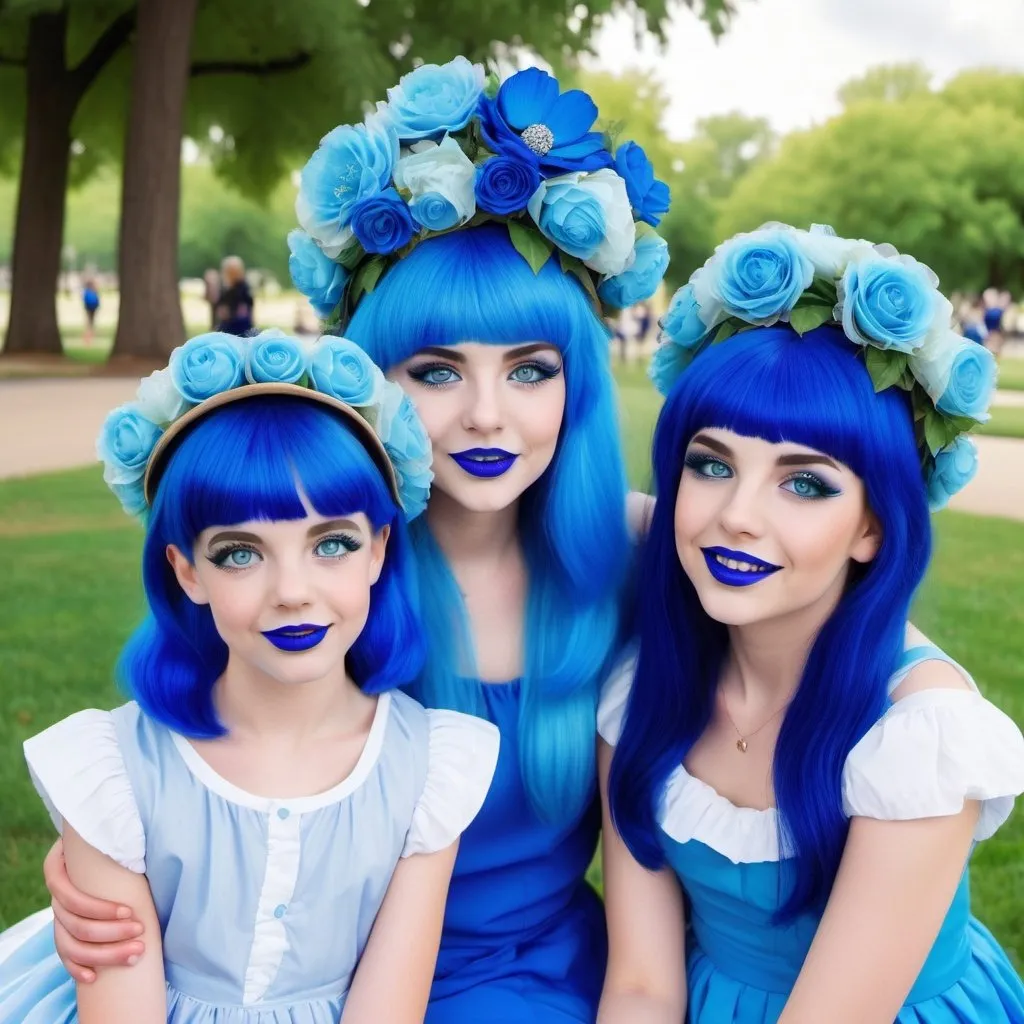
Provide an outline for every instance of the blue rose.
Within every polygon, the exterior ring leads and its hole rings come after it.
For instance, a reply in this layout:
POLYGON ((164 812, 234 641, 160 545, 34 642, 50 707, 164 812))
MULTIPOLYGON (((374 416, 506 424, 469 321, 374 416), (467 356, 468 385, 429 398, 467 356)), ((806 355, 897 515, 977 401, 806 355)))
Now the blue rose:
POLYGON ((131 516, 140 517, 146 513, 148 508, 141 479, 128 484, 111 484, 110 489, 118 499, 124 511, 131 516))
POLYGON ((143 478, 150 455, 162 432, 158 426, 143 416, 135 403, 129 403, 113 409, 105 419, 96 443, 97 456, 104 464, 104 480, 111 486, 132 484, 143 478))
POLYGON ((921 346, 936 314, 938 293, 935 287, 937 280, 928 268, 909 257, 888 258, 875 252, 849 263, 838 290, 839 301, 835 311, 836 320, 841 320, 847 337, 860 344, 910 353, 921 346))
POLYGON ((407 190, 415 200, 428 195, 438 195, 444 198, 455 211, 458 224, 467 223, 475 213, 474 184, 477 170, 455 139, 448 136, 439 145, 429 141, 419 142, 397 163, 394 174, 394 184, 399 189, 407 190))
POLYGON ((409 205, 410 214, 418 224, 430 231, 439 232, 452 228, 460 222, 459 212, 449 200, 439 193, 431 192, 414 198, 409 205))
POLYGON ((353 206, 351 224, 356 238, 368 253, 390 254, 408 243, 417 228, 408 207, 395 188, 389 188, 377 195, 361 200, 353 206))
POLYGON ((653 231, 638 237, 634 250, 634 261, 625 271, 604 281, 599 288, 599 296, 603 302, 615 307, 624 308, 648 299, 654 294, 664 275, 669 264, 669 253, 667 243, 653 231))
POLYGON ((696 349, 708 333, 708 328, 701 319, 692 284, 687 284, 678 290, 671 300, 668 310, 660 321, 662 337, 685 349, 696 349))
POLYGON ((241 341, 231 335, 219 332, 210 332, 193 338, 172 352, 168 367, 173 383, 181 395, 189 402, 197 404, 216 394, 238 387, 244 379, 245 360, 241 341))
POLYGON ((579 89, 560 94, 558 81, 541 69, 529 68, 512 76, 503 83, 494 99, 482 98, 479 109, 481 132, 485 143, 492 152, 533 164, 547 177, 569 171, 590 171, 611 166, 613 161, 602 134, 590 130, 598 116, 598 110, 592 99, 579 89))
POLYGON ((388 90, 388 103, 379 105, 378 110, 387 118, 402 142, 438 137, 445 132, 454 132, 466 126, 476 109, 484 87, 485 73, 481 65, 472 63, 463 56, 458 56, 445 65, 425 64, 403 76, 397 86, 388 90))
POLYGON ((955 350, 948 383, 937 403, 937 409, 951 416, 969 417, 984 423, 990 418, 988 410, 996 384, 997 374, 997 364, 994 356, 989 350, 972 341, 966 340, 955 350))
POLYGON ((539 172, 534 165, 512 157, 495 156, 484 163, 478 170, 475 189, 478 207, 490 213, 505 216, 522 211, 542 181, 539 172))
POLYGON ((667 398, 679 376, 690 364, 696 355, 696 348, 686 348, 665 338, 656 348, 648 368, 648 375, 659 393, 667 398))
POLYGON ((772 230, 741 235, 721 246, 706 269, 712 276, 709 282, 727 315, 733 315, 751 324, 770 325, 792 310, 801 295, 812 283, 814 271, 813 265, 802 252, 791 232, 772 230))
POLYGON ((615 167, 618 173, 625 181, 630 202, 634 212, 639 219, 653 226, 658 226, 663 214, 667 213, 670 203, 670 191, 668 185, 654 177, 653 166, 642 148, 636 142, 628 142, 618 149, 615 159, 615 167))
POLYGON ((973 441, 965 435, 961 435, 950 445, 938 452, 935 457, 935 462, 927 482, 928 506, 933 513, 945 507, 951 497, 965 487, 975 476, 978 464, 977 449, 973 441))
POLYGON ((250 340, 247 345, 245 369, 246 379, 251 383, 296 383, 307 373, 307 357, 298 341, 278 331, 268 331, 250 340))
POLYGON ((314 388, 321 393, 332 396, 349 405, 356 407, 371 406, 378 402, 384 379, 382 373, 359 346, 345 338, 325 337, 316 342, 309 368, 310 379, 314 388))
POLYGON ((341 299, 348 279, 348 272, 342 265, 327 257, 311 237, 300 229, 294 229, 287 237, 290 252, 289 271, 295 287, 308 298, 314 310, 322 320, 331 316, 341 299))
POLYGON ((538 211, 534 218, 541 232, 564 251, 583 260, 590 258, 595 254, 605 237, 606 225, 602 204, 593 193, 582 188, 576 182, 566 181, 549 185, 536 203, 538 211))
POLYGON ((393 128, 382 118, 375 115, 362 124, 338 126, 324 138, 301 172, 299 192, 296 201, 296 212, 300 225, 314 238, 329 257, 334 258, 351 243, 352 233, 349 223, 356 203, 380 192, 388 186, 399 155, 398 138, 393 128))
POLYGON ((381 401, 377 430, 395 471, 402 506, 408 519, 414 518, 425 509, 433 474, 431 468, 432 452, 430 439, 411 401, 399 386, 385 380, 381 401))

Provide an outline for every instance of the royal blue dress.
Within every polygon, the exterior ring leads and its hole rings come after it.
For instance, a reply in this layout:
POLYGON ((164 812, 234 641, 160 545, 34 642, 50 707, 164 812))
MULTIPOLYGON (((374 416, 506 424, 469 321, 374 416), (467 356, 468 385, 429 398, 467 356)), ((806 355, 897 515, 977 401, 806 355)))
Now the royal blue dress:
MULTIPOLYGON (((679 765, 666 782, 659 819, 659 841, 688 898, 687 968, 688 1024, 774 1024, 779 1019, 815 935, 821 915, 809 912, 782 926, 772 920, 790 889, 794 860, 779 848, 777 811, 738 807, 679 765)), ((1024 789, 1024 739, 1015 723, 974 691, 940 689, 920 691, 897 701, 849 754, 842 782, 846 815, 898 821, 959 813, 968 798, 982 803, 975 840, 988 839, 1008 817, 1016 795, 1024 789)), ((1021 1024, 1024 1020, 1024 985, 993 937, 971 914, 967 868, 931 951, 894 1024, 1021 1024)), ((618 743, 633 673, 628 663, 606 685, 599 711, 599 732, 610 745, 618 743)), ((903 663, 889 685, 893 690, 914 666, 928 659, 951 660, 911 628, 903 663)))
POLYGON ((596 799, 578 822, 551 825, 540 821, 531 809, 521 777, 518 735, 521 690, 518 682, 499 684, 479 684, 488 718, 499 728, 501 739, 497 768, 482 809, 462 837, 449 895, 436 974, 425 1024, 594 1024, 607 957, 606 932, 602 904, 583 877, 595 851, 601 822, 596 799))

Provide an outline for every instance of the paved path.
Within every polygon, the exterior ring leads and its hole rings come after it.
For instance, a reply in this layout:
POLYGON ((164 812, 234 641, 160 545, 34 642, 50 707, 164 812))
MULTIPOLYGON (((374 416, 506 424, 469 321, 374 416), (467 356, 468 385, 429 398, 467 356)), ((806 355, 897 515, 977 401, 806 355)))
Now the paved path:
MULTIPOLYGON (((0 479, 95 464, 95 437, 109 409, 134 397, 137 379, 92 377, 83 379, 0 380, 0 479)), ((952 501, 951 507, 964 511, 1024 520, 1024 440, 982 436, 976 438, 980 452, 980 470, 974 481, 952 501)), ((1006 404, 1024 404, 1024 393, 1000 392, 1000 398, 1011 396, 1006 404)))

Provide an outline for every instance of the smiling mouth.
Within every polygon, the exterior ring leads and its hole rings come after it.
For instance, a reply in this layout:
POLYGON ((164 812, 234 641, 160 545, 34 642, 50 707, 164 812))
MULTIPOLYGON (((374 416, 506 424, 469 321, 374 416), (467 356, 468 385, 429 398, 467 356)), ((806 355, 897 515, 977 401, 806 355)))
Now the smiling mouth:
POLYGON ((292 625, 262 632, 265 639, 278 649, 287 652, 300 652, 314 648, 323 640, 331 625, 324 626, 307 624, 292 625))
POLYGON ((734 587, 745 587, 756 583, 780 571, 781 567, 761 560, 744 552, 717 547, 701 548, 709 571, 714 579, 721 584, 734 587))
POLYGON ((512 467, 519 455, 499 449, 471 449, 462 452, 451 453, 450 456, 461 469, 472 476, 484 478, 492 478, 502 475, 512 467))
POLYGON ((730 569, 742 572, 757 573, 772 571, 763 567, 746 562, 724 557, 715 553, 714 558, 718 563, 730 569))

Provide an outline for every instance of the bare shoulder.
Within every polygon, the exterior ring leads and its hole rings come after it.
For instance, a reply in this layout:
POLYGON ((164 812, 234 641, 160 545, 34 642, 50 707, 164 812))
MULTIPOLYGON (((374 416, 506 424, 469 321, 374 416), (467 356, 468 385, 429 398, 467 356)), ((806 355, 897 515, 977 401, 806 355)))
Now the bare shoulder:
POLYGON ((894 702, 898 702, 902 699, 912 694, 934 689, 974 692, 964 675, 956 666, 944 661, 935 659, 925 661, 915 666, 894 690, 891 696, 894 702))

